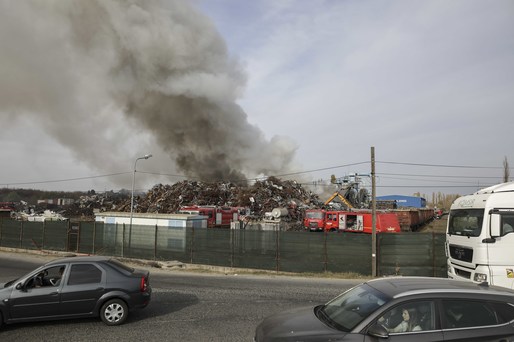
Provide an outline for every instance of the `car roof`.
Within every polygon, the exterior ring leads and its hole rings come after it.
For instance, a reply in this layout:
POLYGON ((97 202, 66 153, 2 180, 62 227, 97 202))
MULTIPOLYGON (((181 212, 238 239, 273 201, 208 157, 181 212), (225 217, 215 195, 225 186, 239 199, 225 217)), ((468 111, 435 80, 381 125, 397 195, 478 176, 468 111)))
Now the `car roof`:
POLYGON ((45 265, 50 266, 56 264, 68 263, 73 262, 73 263, 78 262, 102 262, 107 261, 111 259, 111 257, 105 256, 69 256, 71 257, 62 258, 50 261, 45 265))
POLYGON ((424 277, 386 277, 368 281, 367 284, 387 295, 393 298, 397 298, 415 294, 453 293, 471 293, 490 294, 514 296, 514 291, 509 289, 495 286, 490 286, 486 283, 478 284, 468 281, 460 281, 446 278, 424 277))

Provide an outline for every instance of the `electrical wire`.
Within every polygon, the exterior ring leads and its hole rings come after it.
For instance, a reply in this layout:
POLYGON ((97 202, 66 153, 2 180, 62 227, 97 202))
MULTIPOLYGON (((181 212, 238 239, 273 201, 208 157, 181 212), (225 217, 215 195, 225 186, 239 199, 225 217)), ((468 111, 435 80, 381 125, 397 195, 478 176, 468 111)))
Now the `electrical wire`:
MULTIPOLYGON (((135 171, 129 171, 107 174, 81 177, 60 179, 25 182, 4 183, 4 186, 10 186, 29 185, 55 183, 75 181, 110 177, 131 174, 135 171)), ((264 180, 271 176, 279 178, 311 173, 338 169, 367 164, 371 164, 370 160, 358 162, 321 168, 281 174, 267 176, 255 178, 244 179, 243 181, 255 181, 264 180)), ((427 177, 439 178, 496 179, 501 177, 484 176, 440 175, 397 173, 376 173, 380 178, 384 178, 402 180, 413 180, 406 178, 402 178, 386 177, 389 176, 427 177)), ((377 164, 384 164, 427 167, 448 168, 479 169, 504 169, 501 167, 480 166, 464 165, 456 165, 434 164, 387 161, 376 161, 377 164)), ((191 177, 183 175, 161 173, 141 171, 136 171, 140 173, 159 176, 174 177, 186 179, 200 179, 197 177, 191 177)), ((442 185, 413 185, 408 187, 447 187, 442 185)), ((390 187, 407 187, 404 185, 391 185, 390 187)), ((432 181, 430 180, 415 179, 418 181, 432 181)), ((386 185, 379 185, 379 187, 389 187, 386 185)), ((448 187, 460 187, 456 185, 448 187)), ((463 182, 458 182, 462 184, 463 182)), ((445 182, 440 180, 438 181, 445 182)))

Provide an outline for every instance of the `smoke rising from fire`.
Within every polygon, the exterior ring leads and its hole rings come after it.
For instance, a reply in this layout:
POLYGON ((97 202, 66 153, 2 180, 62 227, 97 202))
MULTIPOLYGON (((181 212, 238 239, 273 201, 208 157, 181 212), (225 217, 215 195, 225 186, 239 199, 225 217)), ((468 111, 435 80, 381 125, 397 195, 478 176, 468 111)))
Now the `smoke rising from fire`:
POLYGON ((155 163, 161 170, 175 171, 204 180, 240 180, 260 175, 272 175, 290 171, 296 147, 288 138, 275 137, 268 141, 259 128, 249 123, 245 113, 236 102, 243 92, 245 76, 237 62, 230 57, 225 44, 210 20, 185 1, 132 0, 0 1, 0 112, 11 119, 28 118, 36 122, 50 136, 73 151, 76 158, 99 170, 106 171, 127 170, 134 157, 160 149, 170 158, 155 163))

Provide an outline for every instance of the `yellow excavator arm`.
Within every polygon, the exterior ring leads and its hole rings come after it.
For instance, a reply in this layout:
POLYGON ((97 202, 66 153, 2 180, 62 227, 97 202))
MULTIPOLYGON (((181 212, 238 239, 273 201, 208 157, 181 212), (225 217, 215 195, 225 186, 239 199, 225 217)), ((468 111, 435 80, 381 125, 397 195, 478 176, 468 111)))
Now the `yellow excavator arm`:
POLYGON ((343 196, 338 192, 335 192, 335 193, 331 195, 329 199, 326 201, 325 201, 324 205, 328 205, 331 201, 337 197, 350 209, 354 208, 353 207, 349 201, 343 196))

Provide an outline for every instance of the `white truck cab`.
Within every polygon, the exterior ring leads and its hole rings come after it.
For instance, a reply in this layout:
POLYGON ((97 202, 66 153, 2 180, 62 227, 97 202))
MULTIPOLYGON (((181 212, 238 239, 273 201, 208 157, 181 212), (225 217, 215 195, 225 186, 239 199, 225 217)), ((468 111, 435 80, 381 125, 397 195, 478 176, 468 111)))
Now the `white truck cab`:
POLYGON ((479 283, 483 282, 514 289, 514 182, 507 182, 483 189, 471 195, 464 196, 456 199, 450 209, 446 234, 446 244, 445 248, 447 257, 448 277, 454 279, 471 281, 479 283))

